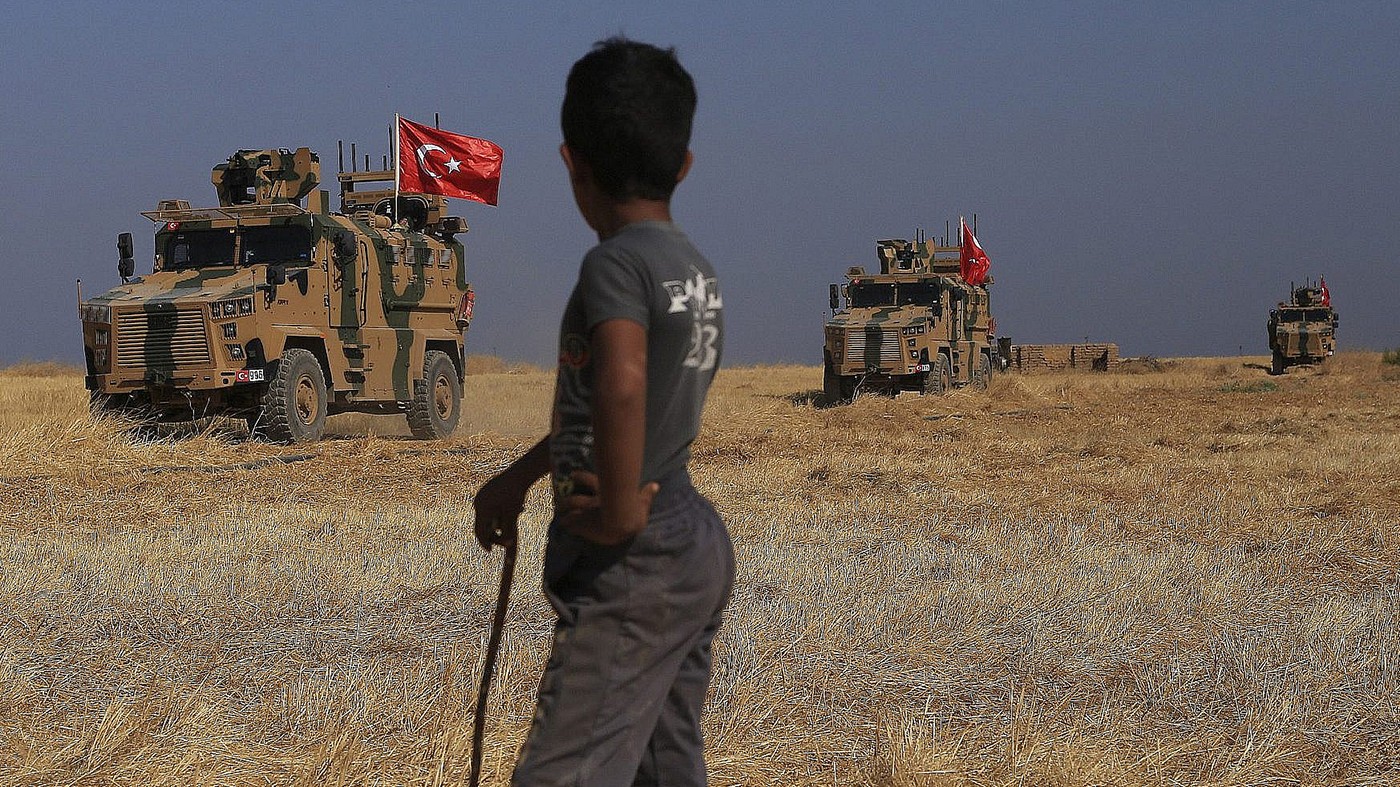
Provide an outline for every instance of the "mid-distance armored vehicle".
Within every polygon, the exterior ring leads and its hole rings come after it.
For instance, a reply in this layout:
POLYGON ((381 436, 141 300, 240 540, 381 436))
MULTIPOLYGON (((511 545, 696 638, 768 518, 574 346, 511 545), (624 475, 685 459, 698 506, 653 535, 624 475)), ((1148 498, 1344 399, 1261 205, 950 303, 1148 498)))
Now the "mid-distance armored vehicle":
POLYGON ((467 231, 463 219, 447 215, 443 196, 394 192, 392 170, 340 172, 341 212, 330 212, 316 153, 303 149, 240 150, 211 171, 219 206, 193 209, 185 200, 164 200, 144 215, 156 224, 153 272, 135 279, 130 232, 118 236, 120 287, 78 303, 86 355, 86 382, 95 410, 125 413, 145 421, 190 420, 216 415, 246 418, 252 433, 287 443, 320 438, 327 415, 340 412, 404 413, 415 436, 447 436, 459 421, 464 370, 463 337, 471 318, 474 296, 466 278, 464 248, 454 235, 467 231))
POLYGON ((842 402, 867 389, 888 392, 911 390, 938 395, 955 386, 987 387, 992 373, 994 345, 987 286, 968 285, 959 275, 959 245, 938 245, 919 237, 914 240, 883 240, 876 242, 880 273, 871 275, 858 265, 847 270, 845 285, 830 284, 831 318, 825 323, 824 388, 828 402, 842 402))
POLYGON ((1335 331, 1338 324, 1338 317, 1330 302, 1330 295, 1324 281, 1319 287, 1306 282, 1303 286, 1292 286, 1289 302, 1281 302, 1270 313, 1267 328, 1272 360, 1271 372, 1276 375, 1283 374, 1289 366, 1321 363, 1335 352, 1335 331))

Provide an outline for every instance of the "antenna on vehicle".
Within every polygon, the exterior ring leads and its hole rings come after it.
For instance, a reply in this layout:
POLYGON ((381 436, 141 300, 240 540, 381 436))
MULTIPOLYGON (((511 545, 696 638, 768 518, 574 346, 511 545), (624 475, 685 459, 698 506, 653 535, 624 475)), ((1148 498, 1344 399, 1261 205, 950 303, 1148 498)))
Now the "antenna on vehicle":
POLYGON ((343 140, 337 140, 338 156, 338 172, 344 172, 344 157, 343 140))
POLYGON ((978 218, 977 213, 974 212, 974 224, 973 231, 974 237, 978 232, 977 228, 978 222, 978 218))
POLYGON ((365 154, 364 158, 364 162, 365 170, 368 171, 370 170, 370 159, 369 154, 365 154))
POLYGON ((944 246, 949 245, 948 241, 951 236, 951 224, 950 220, 945 220, 945 227, 944 246))
POLYGON ((356 143, 352 142, 351 145, 351 157, 352 171, 356 171, 356 164, 358 156, 356 150, 356 143))
POLYGON ((435 112, 434 115, 434 124, 435 128, 440 129, 439 113, 435 112))
POLYGON ((382 170, 388 170, 387 159, 387 155, 382 156, 382 170))

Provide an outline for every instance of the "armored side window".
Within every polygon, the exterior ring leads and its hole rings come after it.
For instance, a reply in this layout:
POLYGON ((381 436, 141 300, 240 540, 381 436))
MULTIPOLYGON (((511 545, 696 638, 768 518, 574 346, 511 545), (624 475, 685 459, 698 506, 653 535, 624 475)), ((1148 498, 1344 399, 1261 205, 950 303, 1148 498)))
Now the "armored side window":
POLYGON ((343 267, 354 262, 357 255, 357 246, 353 234, 341 232, 333 235, 333 255, 337 266, 343 267))

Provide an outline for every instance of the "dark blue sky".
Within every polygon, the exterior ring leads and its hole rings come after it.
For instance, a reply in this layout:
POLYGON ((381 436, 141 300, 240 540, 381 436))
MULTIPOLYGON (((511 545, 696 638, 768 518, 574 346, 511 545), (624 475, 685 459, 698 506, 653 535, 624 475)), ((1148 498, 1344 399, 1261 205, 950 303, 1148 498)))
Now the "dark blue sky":
POLYGON ((725 296, 729 363, 819 362, 827 286, 851 264, 873 265, 876 238, 902 237, 977 213, 994 274, 993 307, 1002 333, 1025 342, 1116 340, 1127 355, 1265 354, 1264 320, 1292 281, 1325 273, 1340 314, 1343 347, 1400 347, 1400 3, 1055 3, 937 4, 563 3, 185 3, 165 5, 5 2, 0 48, 0 261, 8 281, 0 290, 0 364, 26 359, 81 360, 73 279, 92 294, 116 283, 114 237, 121 230, 136 233, 138 270, 149 270, 152 226, 137 214, 163 197, 214 203, 208 170, 238 148, 312 146, 333 183, 337 138, 382 157, 393 113, 496 141, 506 150, 499 208, 454 201, 473 229, 464 239, 479 299, 467 349, 545 364, 552 359, 556 324, 580 257, 593 240, 574 210, 558 156, 557 111, 568 66, 596 40, 616 33, 675 47, 700 87, 692 176, 676 194, 676 218, 719 268, 725 296))

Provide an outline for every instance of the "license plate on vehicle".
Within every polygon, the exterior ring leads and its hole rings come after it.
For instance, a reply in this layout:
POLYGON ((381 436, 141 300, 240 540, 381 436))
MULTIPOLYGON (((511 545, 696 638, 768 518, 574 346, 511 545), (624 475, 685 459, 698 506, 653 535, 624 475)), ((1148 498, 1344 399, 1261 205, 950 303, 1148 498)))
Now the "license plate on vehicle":
POLYGON ((236 371, 235 381, 239 383, 256 382, 261 382, 265 380, 265 371, 262 369, 247 369, 236 371))

